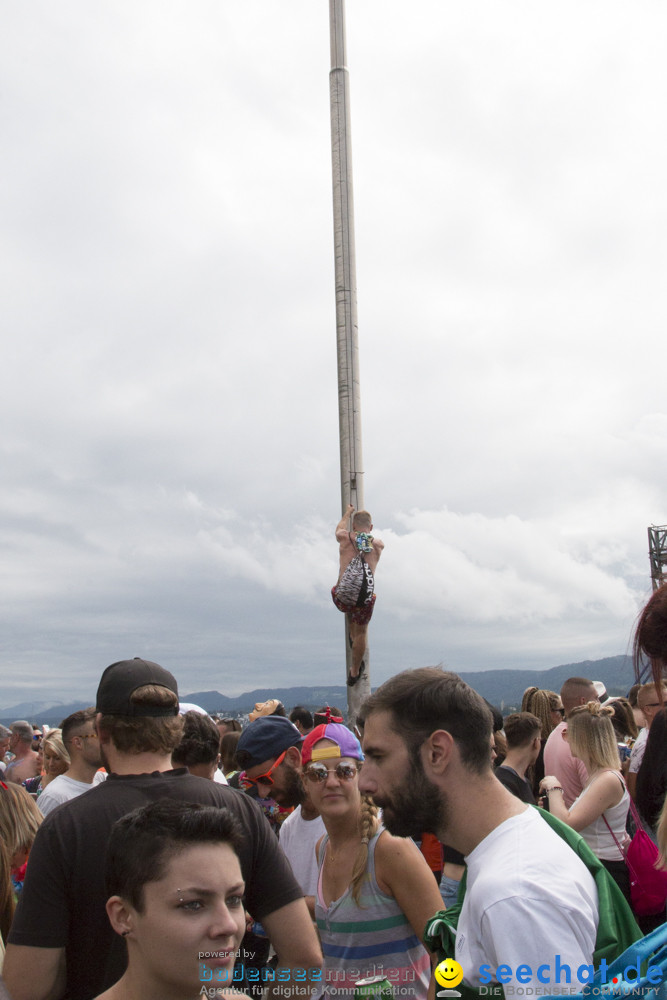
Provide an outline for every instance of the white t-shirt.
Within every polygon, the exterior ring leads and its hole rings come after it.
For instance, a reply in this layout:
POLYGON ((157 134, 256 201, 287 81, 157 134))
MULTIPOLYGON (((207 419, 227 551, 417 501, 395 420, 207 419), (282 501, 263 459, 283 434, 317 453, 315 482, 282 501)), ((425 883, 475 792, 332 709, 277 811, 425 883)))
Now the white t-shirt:
POLYGON ((644 727, 640 731, 636 739, 631 753, 628 767, 628 771, 632 773, 638 773, 642 762, 646 746, 649 731, 648 727, 644 727))
POLYGON ((318 866, 315 848, 318 841, 326 832, 322 817, 318 816, 312 820, 305 820, 301 813, 301 806, 298 806, 283 823, 280 828, 280 844, 290 863, 297 881, 306 896, 315 896, 317 887, 318 866))
POLYGON ((456 937, 455 959, 463 967, 465 983, 474 986, 496 981, 496 970, 499 965, 509 966, 513 973, 508 983, 525 992, 526 986, 539 987, 542 995, 549 993, 544 977, 555 983, 556 956, 572 970, 573 984, 580 965, 592 965, 598 924, 598 894, 593 876, 571 848, 540 816, 536 809, 528 806, 525 811, 505 821, 488 835, 467 858, 467 886, 456 937), (524 972, 517 978, 518 966, 529 966, 533 976, 527 983, 524 972), (549 965, 549 973, 542 968, 541 977, 537 975, 538 969, 549 965), (482 965, 490 968, 480 973, 482 965))
POLYGON ((78 781, 64 774, 56 777, 37 798, 37 805, 44 816, 63 803, 68 801, 89 790, 93 787, 92 783, 78 781))

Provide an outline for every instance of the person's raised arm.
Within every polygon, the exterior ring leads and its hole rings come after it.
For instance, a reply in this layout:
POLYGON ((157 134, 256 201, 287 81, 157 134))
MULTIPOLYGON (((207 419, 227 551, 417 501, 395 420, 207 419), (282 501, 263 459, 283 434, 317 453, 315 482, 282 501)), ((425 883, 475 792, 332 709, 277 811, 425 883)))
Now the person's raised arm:
POLYGON ((336 528, 335 534, 338 541, 347 539, 350 531, 352 514, 354 513, 355 508, 352 504, 348 504, 346 511, 343 515, 336 528))
POLYGON ((564 801, 562 788, 554 776, 546 776, 540 784, 540 789, 547 794, 550 812, 577 831, 583 830, 597 819, 609 808, 619 803, 624 793, 624 788, 619 774, 612 770, 599 775, 592 783, 584 796, 568 810, 564 801))

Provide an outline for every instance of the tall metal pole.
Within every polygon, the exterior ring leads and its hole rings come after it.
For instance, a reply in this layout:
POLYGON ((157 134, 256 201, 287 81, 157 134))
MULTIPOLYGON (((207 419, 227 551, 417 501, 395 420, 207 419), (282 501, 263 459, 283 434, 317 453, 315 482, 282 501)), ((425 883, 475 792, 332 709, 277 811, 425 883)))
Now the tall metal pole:
MULTIPOLYGON (((345 0, 329 0, 331 61, 330 86, 336 309, 338 377, 341 493, 342 512, 350 502, 357 509, 363 509, 364 501, 361 432, 355 252, 349 85, 349 75, 346 64, 345 0)), ((348 709, 350 720, 354 721, 360 704, 370 692, 368 650, 365 672, 355 686, 348 689, 348 709)), ((352 663, 346 622, 345 641, 347 674, 352 663)))

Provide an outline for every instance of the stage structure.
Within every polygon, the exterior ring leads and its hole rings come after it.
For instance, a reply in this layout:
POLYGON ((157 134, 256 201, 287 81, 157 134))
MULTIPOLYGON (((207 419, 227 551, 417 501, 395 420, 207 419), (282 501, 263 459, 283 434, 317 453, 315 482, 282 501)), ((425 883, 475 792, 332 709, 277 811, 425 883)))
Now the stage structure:
POLYGON ((652 587, 654 592, 664 584, 667 564, 667 526, 650 526, 648 529, 649 549, 649 553, 652 587))
MULTIPOLYGON (((650 571, 652 586, 654 592, 664 585, 667 571, 667 525, 659 526, 651 525, 648 530, 650 571)), ((651 668, 651 663, 649 659, 644 658, 639 670, 639 683, 645 683, 650 680, 651 668)))

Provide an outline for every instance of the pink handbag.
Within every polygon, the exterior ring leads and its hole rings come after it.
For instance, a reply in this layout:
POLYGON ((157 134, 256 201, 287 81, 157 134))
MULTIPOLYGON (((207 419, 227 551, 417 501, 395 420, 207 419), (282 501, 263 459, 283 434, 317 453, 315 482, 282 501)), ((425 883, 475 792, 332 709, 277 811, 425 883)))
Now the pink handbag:
POLYGON ((625 849, 621 846, 603 814, 603 818, 616 844, 624 858, 629 872, 631 901, 634 913, 639 916, 656 914, 665 909, 667 901, 667 870, 660 865, 660 856, 657 846, 643 828, 641 819, 631 798, 630 807, 635 826, 635 832, 630 842, 625 849))

